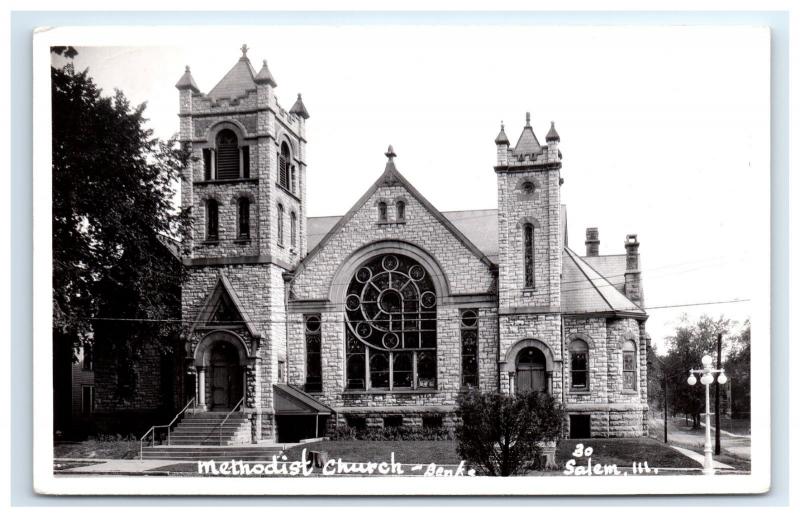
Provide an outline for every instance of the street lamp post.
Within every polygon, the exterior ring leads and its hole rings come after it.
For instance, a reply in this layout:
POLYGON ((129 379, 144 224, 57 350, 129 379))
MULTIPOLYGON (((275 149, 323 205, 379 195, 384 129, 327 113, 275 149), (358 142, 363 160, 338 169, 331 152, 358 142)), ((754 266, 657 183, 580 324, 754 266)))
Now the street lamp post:
MULTIPOLYGON (((697 381, 695 374, 700 375, 700 380, 701 384, 705 385, 705 434, 704 455, 703 474, 708 475, 714 475, 712 456, 711 430, 710 403, 710 386, 714 381, 714 374, 719 374, 717 382, 723 386, 728 380, 723 368, 717 369, 712 368, 713 358, 709 355, 704 355, 701 361, 704 367, 700 370, 690 369, 687 382, 691 386, 695 385, 697 381)), ((719 430, 718 426, 715 430, 719 430)))

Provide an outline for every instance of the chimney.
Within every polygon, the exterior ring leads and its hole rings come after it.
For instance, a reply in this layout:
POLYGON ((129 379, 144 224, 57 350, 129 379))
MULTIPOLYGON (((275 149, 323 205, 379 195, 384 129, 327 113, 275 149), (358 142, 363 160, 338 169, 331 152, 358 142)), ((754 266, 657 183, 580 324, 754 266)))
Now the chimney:
POLYGON ((626 257, 625 286, 625 295, 634 303, 640 307, 644 308, 644 303, 639 260, 639 243, 636 234, 628 234, 625 241, 626 257))
POLYGON ((600 243, 599 238, 599 233, 597 228, 586 228, 586 239, 585 243, 586 247, 586 257, 595 256, 599 256, 599 247, 600 243))

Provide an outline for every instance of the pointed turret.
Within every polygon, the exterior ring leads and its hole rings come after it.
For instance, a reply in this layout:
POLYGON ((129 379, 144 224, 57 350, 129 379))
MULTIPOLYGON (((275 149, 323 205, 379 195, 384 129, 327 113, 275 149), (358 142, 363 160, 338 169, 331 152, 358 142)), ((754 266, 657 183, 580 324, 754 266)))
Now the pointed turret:
POLYGON ((300 117, 304 119, 308 119, 309 115, 305 106, 302 100, 301 94, 299 93, 296 101, 290 110, 290 114, 295 114, 300 117))
POLYGON ((546 136, 546 140, 548 143, 555 142, 560 142, 560 137, 558 133, 555 128, 554 121, 551 121, 551 125, 549 130, 546 136))
POLYGON ((200 92, 194 80, 190 70, 190 67, 187 65, 184 73, 178 81, 175 86, 178 90, 188 89, 192 90, 195 94, 200 92))
POLYGON ((495 140, 495 144, 498 145, 510 145, 510 143, 506 134, 505 133, 504 128, 504 124, 505 123, 501 122, 501 129, 495 140))
POLYGON ((255 78, 255 84, 267 84, 274 88, 274 87, 278 87, 268 67, 266 59, 264 60, 261 68, 255 78))
POLYGON ((532 160, 536 155, 540 154, 542 149, 540 144, 534 133, 530 123, 530 112, 526 112, 526 123, 516 145, 513 150, 513 155, 517 157, 530 157, 532 160))

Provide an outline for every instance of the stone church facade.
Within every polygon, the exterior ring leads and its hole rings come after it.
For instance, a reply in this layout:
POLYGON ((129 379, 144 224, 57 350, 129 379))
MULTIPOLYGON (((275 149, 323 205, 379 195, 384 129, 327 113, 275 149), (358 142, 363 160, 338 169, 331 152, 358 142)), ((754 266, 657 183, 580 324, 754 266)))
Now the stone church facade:
POLYGON ((432 427, 453 425, 457 395, 470 388, 511 393, 534 390, 554 395, 566 408, 566 435, 601 437, 642 436, 647 430, 645 314, 636 234, 625 237, 623 254, 600 256, 597 229, 587 229, 585 256, 568 247, 565 209, 560 196, 562 156, 559 136, 552 123, 542 145, 528 119, 514 148, 502 128, 495 141, 498 209, 441 213, 399 172, 390 146, 384 171, 343 217, 307 217, 306 128, 309 114, 300 95, 288 112, 277 103, 275 80, 265 61, 257 72, 243 49, 241 58, 208 94, 201 93, 188 68, 177 84, 180 103, 180 138, 193 152, 182 183, 182 206, 192 209, 193 229, 184 240, 184 264, 190 272, 183 293, 185 399, 195 396, 197 409, 214 411, 242 409, 252 422, 252 441, 283 441, 317 435, 327 427, 406 425, 432 427))

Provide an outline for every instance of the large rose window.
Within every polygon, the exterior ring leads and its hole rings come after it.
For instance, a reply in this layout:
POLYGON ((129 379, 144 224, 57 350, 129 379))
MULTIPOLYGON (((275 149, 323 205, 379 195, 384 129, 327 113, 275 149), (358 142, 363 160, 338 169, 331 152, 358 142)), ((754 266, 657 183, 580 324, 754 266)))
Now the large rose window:
POLYGON ((430 276, 422 266, 409 257, 397 254, 388 254, 375 257, 360 266, 348 286, 345 303, 347 330, 347 389, 431 389, 436 387, 436 316, 437 296, 430 276))

